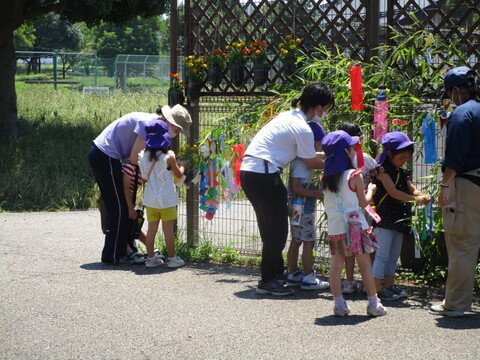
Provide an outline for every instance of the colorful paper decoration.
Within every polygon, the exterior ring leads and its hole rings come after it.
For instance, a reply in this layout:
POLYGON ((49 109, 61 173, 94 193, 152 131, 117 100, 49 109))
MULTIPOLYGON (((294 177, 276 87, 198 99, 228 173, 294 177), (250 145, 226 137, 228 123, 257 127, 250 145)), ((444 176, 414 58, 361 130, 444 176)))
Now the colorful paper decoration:
POLYGON ((363 97, 362 73, 362 66, 350 66, 350 79, 352 99, 352 110, 356 111, 360 111, 364 110, 363 97))
POLYGON ((380 141, 383 135, 385 135, 388 131, 388 122, 387 118, 388 112, 388 96, 389 90, 384 87, 377 89, 377 94, 374 106, 374 140, 380 141))
POLYGON ((243 161, 245 148, 243 144, 235 144, 237 145, 233 145, 234 157, 233 169, 235 173, 234 178, 236 185, 239 186, 241 185, 240 176, 240 169, 242 161, 243 161))
POLYGON ((435 119, 431 118, 423 118, 423 124, 422 128, 423 132, 424 150, 424 164, 435 164, 437 159, 436 158, 436 128, 435 123, 436 125, 435 119))

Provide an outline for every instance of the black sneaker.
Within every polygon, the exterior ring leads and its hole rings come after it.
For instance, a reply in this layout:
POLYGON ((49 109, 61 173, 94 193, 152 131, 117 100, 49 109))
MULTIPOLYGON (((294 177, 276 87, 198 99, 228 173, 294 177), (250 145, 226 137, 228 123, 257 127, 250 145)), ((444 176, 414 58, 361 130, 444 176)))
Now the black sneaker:
POLYGON ((399 298, 399 296, 395 294, 384 288, 381 291, 377 292, 377 296, 380 300, 385 301, 391 301, 398 300, 399 298))
POLYGON ((395 295, 396 295, 400 298, 407 298, 408 296, 408 294, 407 293, 403 291, 395 285, 393 285, 390 287, 386 289, 391 292, 395 295))
POLYGON ((290 295, 294 293, 294 290, 290 288, 284 286, 274 279, 273 279, 269 281, 265 283, 264 283, 260 281, 257 286, 256 291, 257 294, 265 295, 269 295, 281 296, 290 295))

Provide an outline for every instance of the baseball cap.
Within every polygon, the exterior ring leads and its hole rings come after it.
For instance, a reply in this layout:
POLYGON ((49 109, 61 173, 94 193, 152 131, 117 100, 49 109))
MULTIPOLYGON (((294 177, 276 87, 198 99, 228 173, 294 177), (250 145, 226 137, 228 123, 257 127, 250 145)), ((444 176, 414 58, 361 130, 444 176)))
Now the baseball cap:
POLYGON ((189 137, 189 132, 188 128, 191 126, 192 122, 191 117, 187 109, 185 109, 182 105, 178 104, 172 107, 168 106, 162 106, 162 113, 168 122, 181 128, 185 136, 189 137))
POLYGON ((390 132, 384 135, 381 140, 381 144, 383 145, 383 151, 379 158, 378 165, 382 165, 387 156, 388 151, 398 150, 406 147, 410 145, 414 144, 414 142, 410 140, 408 136, 402 132, 398 131, 393 131, 395 132, 390 132))
POLYGON ((324 175, 334 175, 342 172, 347 169, 349 161, 348 156, 345 150, 348 146, 354 145, 359 142, 359 137, 355 136, 351 137, 349 134, 342 130, 337 130, 326 135, 322 140, 322 148, 325 153, 326 157, 324 168, 324 175))
POLYGON ((477 74, 473 70, 465 66, 459 66, 461 67, 456 67, 450 70, 445 74, 444 79, 444 91, 442 95, 442 99, 448 98, 446 92, 456 86, 462 85, 467 82, 467 74, 471 72, 474 74, 477 74))
POLYGON ((167 148, 170 144, 171 140, 168 131, 168 125, 165 121, 161 120, 153 120, 148 123, 145 127, 146 135, 146 147, 151 148, 167 148))

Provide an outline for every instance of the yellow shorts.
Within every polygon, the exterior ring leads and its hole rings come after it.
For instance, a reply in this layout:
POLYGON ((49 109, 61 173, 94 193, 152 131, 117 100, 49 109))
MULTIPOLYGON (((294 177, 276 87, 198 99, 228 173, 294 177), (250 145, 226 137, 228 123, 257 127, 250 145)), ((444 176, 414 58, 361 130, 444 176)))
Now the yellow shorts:
POLYGON ((150 222, 155 222, 160 220, 167 221, 176 220, 178 216, 177 215, 177 206, 161 209, 154 208, 148 207, 146 205, 147 221, 150 222))

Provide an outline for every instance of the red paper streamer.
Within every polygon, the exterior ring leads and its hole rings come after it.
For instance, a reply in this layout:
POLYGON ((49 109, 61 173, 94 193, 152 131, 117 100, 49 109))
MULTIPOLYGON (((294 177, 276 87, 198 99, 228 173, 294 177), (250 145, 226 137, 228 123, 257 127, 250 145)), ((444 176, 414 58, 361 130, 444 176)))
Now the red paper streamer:
POLYGON ((362 66, 350 66, 350 79, 352 98, 352 110, 358 110, 360 111, 364 110, 363 97, 362 73, 362 66))
POLYGON ((244 157, 244 145, 242 144, 235 144, 237 145, 233 145, 233 149, 236 154, 234 159, 233 168, 233 169, 235 173, 234 180, 236 184, 236 185, 240 186, 241 185, 240 176, 240 169, 242 161, 244 157))

